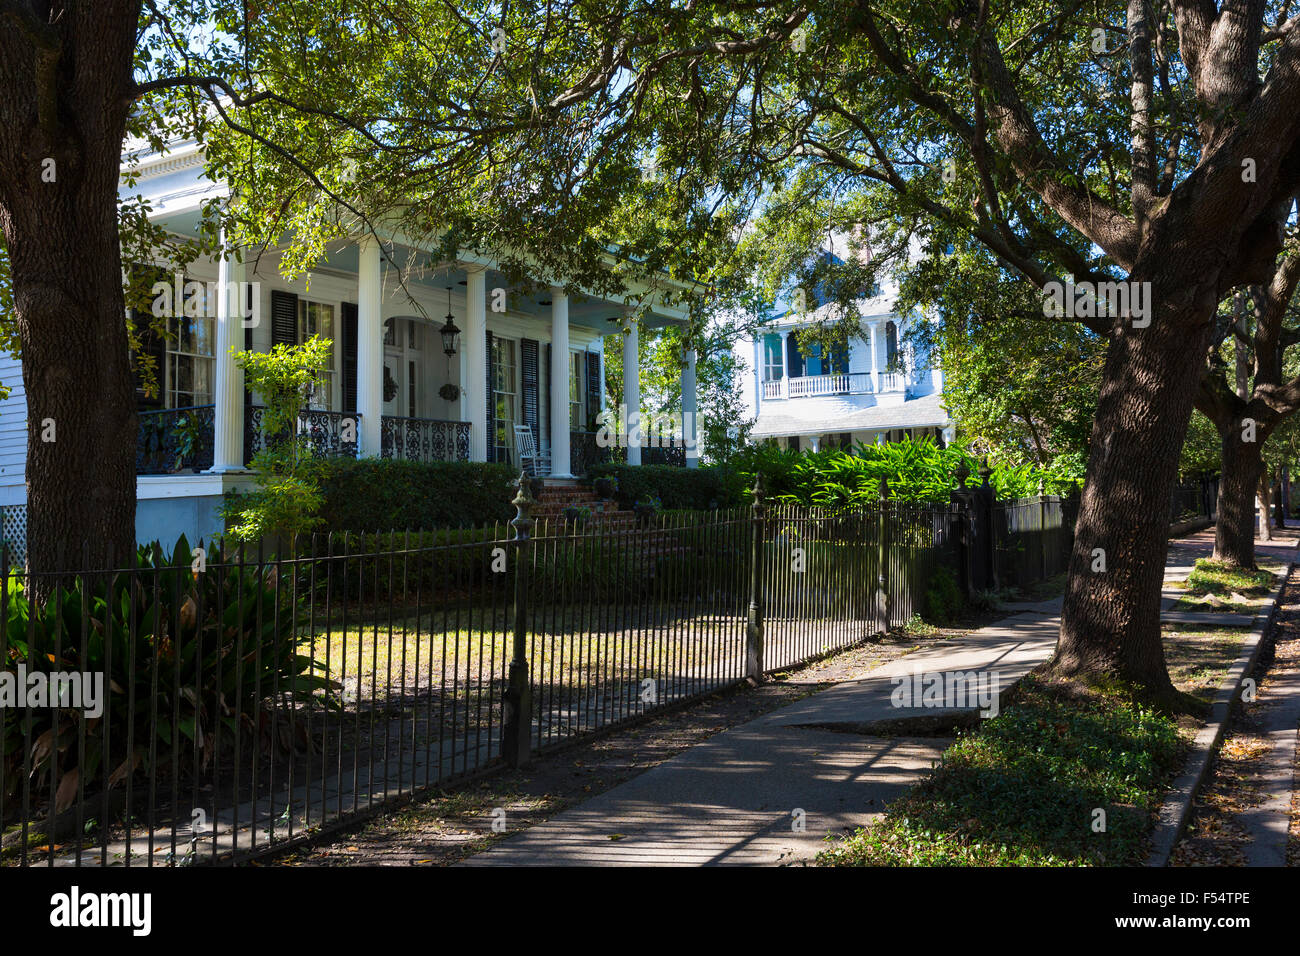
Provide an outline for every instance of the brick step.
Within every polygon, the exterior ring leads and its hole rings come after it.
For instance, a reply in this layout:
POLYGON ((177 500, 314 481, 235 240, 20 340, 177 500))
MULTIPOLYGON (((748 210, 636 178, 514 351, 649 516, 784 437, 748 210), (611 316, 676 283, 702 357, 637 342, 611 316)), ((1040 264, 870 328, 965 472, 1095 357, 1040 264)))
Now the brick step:
MULTIPOLYGON (((585 508, 593 514, 608 514, 619 513, 616 504, 610 503, 591 502, 587 503, 544 505, 535 507, 531 513, 533 517, 554 516, 561 516, 566 508, 571 506, 585 508)), ((631 515, 633 511, 621 512, 631 515)))
POLYGON ((576 503, 598 502, 603 500, 592 491, 588 490, 581 490, 550 494, 543 492, 537 500, 539 504, 576 503))

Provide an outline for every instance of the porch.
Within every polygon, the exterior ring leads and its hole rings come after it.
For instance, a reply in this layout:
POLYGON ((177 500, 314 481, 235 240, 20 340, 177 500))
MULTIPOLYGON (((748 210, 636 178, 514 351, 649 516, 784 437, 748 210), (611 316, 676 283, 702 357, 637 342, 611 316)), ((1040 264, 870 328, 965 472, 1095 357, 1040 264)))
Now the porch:
MULTIPOLYGON (((214 467, 215 404, 140 412, 136 473, 141 476, 205 473, 214 467)), ((467 422, 384 415, 381 420, 381 458, 426 462, 470 461, 472 425, 467 422)), ((300 414, 299 429, 311 454, 316 458, 358 457, 358 414, 311 409, 300 414)), ((626 448, 602 447, 597 432, 573 431, 569 433, 570 476, 585 477, 593 464, 627 460, 626 448)), ((268 439, 262 423, 265 407, 248 405, 245 410, 242 462, 247 469, 268 439)), ((685 443, 675 442, 667 446, 640 448, 642 463, 687 467, 685 443)), ((515 468, 520 465, 511 448, 507 448, 501 460, 515 468)), ((558 473, 544 456, 545 467, 529 469, 544 476, 558 473)))
MULTIPOLYGON (((367 238, 333 249, 314 271, 294 281, 281 278, 275 262, 244 264, 233 258, 195 264, 175 279, 175 310, 166 313, 168 334, 152 344, 158 365, 158 387, 149 395, 139 390, 138 475, 245 474, 266 442, 265 409, 246 389, 234 353, 300 344, 316 334, 333 342, 332 357, 297 426, 314 457, 373 457, 417 461, 494 461, 520 467, 515 438, 520 428, 530 429, 544 465, 530 470, 560 478, 585 476, 594 462, 616 460, 694 465, 694 419, 697 402, 693 351, 683 354, 683 419, 692 429, 672 448, 603 447, 596 434, 605 411, 603 343, 610 334, 620 337, 625 361, 623 389, 629 408, 639 406, 640 380, 637 362, 640 329, 682 322, 686 316, 651 289, 616 301, 553 284, 513 282, 491 262, 464 258, 413 267, 420 249, 367 238)), ((149 316, 139 315, 136 327, 149 326, 149 316)), ((183 223, 168 223, 183 234, 183 223)))

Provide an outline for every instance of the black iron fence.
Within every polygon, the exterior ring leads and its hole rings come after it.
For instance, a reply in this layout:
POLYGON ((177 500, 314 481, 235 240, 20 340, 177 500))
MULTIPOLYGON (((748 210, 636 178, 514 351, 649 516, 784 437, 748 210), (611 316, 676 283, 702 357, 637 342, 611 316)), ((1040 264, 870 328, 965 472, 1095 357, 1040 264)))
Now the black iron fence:
POLYGON ((949 505, 881 501, 845 512, 765 502, 759 491, 751 508, 648 516, 634 529, 580 520, 533 523, 531 497, 519 492, 513 526, 411 534, 310 536, 289 547, 190 548, 144 554, 136 567, 57 578, 10 568, 7 550, 0 558, 0 864, 60 866, 179 866, 243 858, 335 826, 383 803, 527 759, 530 755, 869 638, 923 614, 939 574, 952 575, 966 589, 1027 585, 1065 570, 1075 501, 1048 496, 995 503, 987 486, 968 490, 963 482, 949 505))
POLYGON ((1213 520, 1217 516, 1218 478, 1214 477, 1177 484, 1171 493, 1170 512, 1170 525, 1188 524, 1192 522, 1213 520))
POLYGON ((1024 588, 1064 572, 1068 564, 1072 521, 1067 522, 1066 515, 1071 503, 1061 497, 1042 495, 1028 498, 996 501, 992 507, 991 524, 994 560, 994 586, 1024 588))
POLYGON ((884 503, 845 514, 787 506, 653 516, 632 530, 590 522, 532 523, 531 500, 520 496, 514 527, 418 534, 312 536, 287 549, 194 550, 183 541, 170 556, 155 551, 136 567, 56 579, 12 569, 0 555, 0 689, 41 683, 46 696, 8 699, 0 709, 0 862, 16 865, 186 865, 247 856, 335 825, 385 801, 459 779, 847 645, 904 622, 920 609, 930 575, 955 559, 961 510, 884 503))

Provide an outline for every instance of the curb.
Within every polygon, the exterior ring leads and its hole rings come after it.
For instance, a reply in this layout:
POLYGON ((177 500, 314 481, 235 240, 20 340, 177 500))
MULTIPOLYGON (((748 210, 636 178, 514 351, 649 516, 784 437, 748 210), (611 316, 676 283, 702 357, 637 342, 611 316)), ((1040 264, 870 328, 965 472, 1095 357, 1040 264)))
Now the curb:
POLYGON ((1254 669, 1264 645, 1264 636, 1269 633, 1279 613, 1281 595, 1291 571, 1298 562, 1294 556, 1288 563, 1282 579, 1272 597, 1272 605, 1268 615, 1253 630, 1217 692, 1208 719, 1195 738, 1183 769, 1173 782, 1161 808, 1151 837, 1152 848, 1145 865, 1149 867, 1167 867, 1172 852, 1186 825, 1194 798, 1208 773, 1214 755, 1220 746, 1233 705, 1239 698, 1243 682, 1254 669))

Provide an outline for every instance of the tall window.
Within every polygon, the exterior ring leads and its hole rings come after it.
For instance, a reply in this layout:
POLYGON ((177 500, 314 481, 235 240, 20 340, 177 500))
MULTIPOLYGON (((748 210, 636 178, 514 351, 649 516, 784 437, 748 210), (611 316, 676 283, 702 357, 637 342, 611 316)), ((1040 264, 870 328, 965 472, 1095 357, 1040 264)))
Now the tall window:
POLYGON ((583 411, 583 398, 582 385, 584 373, 584 352, 570 351, 571 360, 569 364, 569 397, 570 431, 584 431, 586 423, 583 411))
POLYGON ((494 337, 492 341, 495 378, 493 390, 494 415, 496 427, 495 444, 497 451, 497 460, 513 460, 514 439, 513 430, 516 421, 516 412, 518 393, 518 375, 516 355, 516 343, 512 340, 494 337))
POLYGON ((901 371, 901 356, 899 352, 897 326, 892 320, 886 323, 886 369, 891 372, 901 371))
POLYGON ((784 376, 781 340, 780 335, 766 335, 763 339, 763 381, 774 381, 781 380, 784 376))
POLYGON ((167 406, 173 408, 212 404, 214 400, 213 382, 214 366, 214 319, 181 315, 168 320, 169 332, 167 345, 166 372, 167 406))
MULTIPOLYGON (((298 341, 301 345, 316 335, 335 343, 334 306, 329 304, 300 300, 299 309, 298 341)), ((330 360, 327 367, 321 374, 321 383, 314 391, 309 401, 310 406, 322 409, 329 409, 333 408, 334 382, 334 355, 336 350, 332 348, 330 360)))

